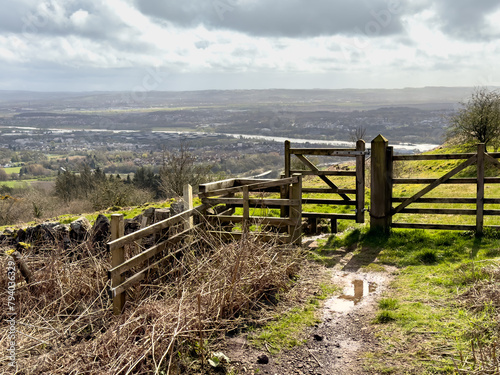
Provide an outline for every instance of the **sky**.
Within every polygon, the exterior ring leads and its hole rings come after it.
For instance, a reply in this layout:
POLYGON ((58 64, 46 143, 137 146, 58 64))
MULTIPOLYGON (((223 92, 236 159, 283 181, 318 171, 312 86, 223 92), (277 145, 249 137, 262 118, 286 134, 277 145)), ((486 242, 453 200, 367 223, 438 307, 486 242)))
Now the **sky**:
POLYGON ((0 90, 65 91, 176 91, 226 89, 396 88, 434 86, 500 86, 500 1, 495 0, 108 0, 101 2, 93 0, 2 0, 3 10, 0 14, 0 90))

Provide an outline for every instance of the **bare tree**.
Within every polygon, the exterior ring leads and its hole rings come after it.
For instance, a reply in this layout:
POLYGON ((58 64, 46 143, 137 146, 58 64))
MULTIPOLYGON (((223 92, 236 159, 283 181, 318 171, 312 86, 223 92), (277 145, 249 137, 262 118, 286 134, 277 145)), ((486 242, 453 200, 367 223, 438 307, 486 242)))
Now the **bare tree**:
POLYGON ((361 139, 364 139, 366 132, 366 128, 363 126, 359 126, 355 128, 350 130, 350 138, 352 142, 355 142, 361 139))
POLYGON ((462 141, 469 142, 474 141, 487 144, 488 142, 497 143, 500 138, 500 94, 496 91, 489 91, 486 87, 476 88, 471 97, 466 103, 462 102, 458 111, 453 115, 449 119, 450 124, 447 130, 447 139, 457 138, 462 141))
POLYGON ((189 152, 186 142, 181 142, 180 148, 178 152, 166 152, 164 158, 164 163, 159 173, 160 177, 160 188, 168 197, 179 196, 183 196, 183 188, 185 184, 190 184, 196 189, 200 183, 208 181, 211 171, 212 166, 205 163, 201 163, 197 162, 196 158, 193 154, 189 152))

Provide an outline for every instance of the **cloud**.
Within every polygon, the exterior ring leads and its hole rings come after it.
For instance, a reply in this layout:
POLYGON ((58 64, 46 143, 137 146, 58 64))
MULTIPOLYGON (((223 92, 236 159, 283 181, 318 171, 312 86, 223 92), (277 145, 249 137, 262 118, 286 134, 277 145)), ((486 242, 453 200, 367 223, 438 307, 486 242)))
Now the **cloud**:
MULTIPOLYGON (((477 0, 473 1, 465 0, 442 0, 433 2, 436 13, 436 19, 442 31, 447 34, 465 40, 479 40, 487 41, 500 36, 498 32, 491 33, 491 26, 488 22, 488 16, 500 10, 500 2, 497 0, 477 0)), ((500 21, 497 15, 497 25, 500 21)))
POLYGON ((227 29, 255 36, 301 38, 340 34, 351 34, 366 32, 374 36, 395 34, 403 31, 400 19, 402 5, 399 0, 352 0, 347 2, 342 0, 239 0, 195 0, 187 2, 175 0, 135 0, 136 7, 145 14, 153 18, 166 20, 172 24, 181 27, 189 28, 201 25, 211 29, 227 29))

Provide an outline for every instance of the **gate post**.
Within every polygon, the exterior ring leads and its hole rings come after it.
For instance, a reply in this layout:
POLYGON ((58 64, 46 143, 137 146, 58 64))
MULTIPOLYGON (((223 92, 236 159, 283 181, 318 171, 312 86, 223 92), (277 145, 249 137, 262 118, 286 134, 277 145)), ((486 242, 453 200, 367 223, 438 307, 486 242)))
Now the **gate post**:
MULTIPOLYGON (((111 240, 115 240, 124 236, 124 219, 122 214, 111 214, 111 240)), ((125 261, 125 251, 123 247, 113 249, 112 254, 112 259, 111 264, 112 268, 113 268, 121 264, 125 261)), ((122 292, 113 297, 113 314, 118 315, 122 312, 125 302, 125 294, 126 293, 122 292)), ((116 287, 121 284, 124 280, 123 276, 119 275, 114 275, 111 281, 111 286, 112 288, 116 287)))
MULTIPOLYGON (((364 223, 364 219, 365 213, 364 214, 365 198, 365 154, 356 156, 356 223, 364 223)), ((358 140, 356 143, 356 151, 365 151, 365 140, 358 140)))
POLYGON ((290 214, 289 218, 293 224, 289 226, 290 243, 300 246, 302 242, 302 179, 302 175, 299 173, 297 173, 292 176, 298 178, 298 182, 293 184, 290 190, 290 200, 292 200, 297 204, 290 206, 290 214))
POLYGON ((388 147, 388 140, 379 134, 371 143, 371 196, 370 219, 370 225, 371 229, 376 229, 388 234, 392 222, 391 209, 392 204, 391 199, 392 193, 391 189, 392 181, 392 155, 391 148, 388 147))
POLYGON ((484 167, 485 167, 484 163, 486 148, 484 143, 479 143, 477 146, 477 176, 476 215, 476 235, 483 235, 484 213, 484 180, 485 174, 484 167))

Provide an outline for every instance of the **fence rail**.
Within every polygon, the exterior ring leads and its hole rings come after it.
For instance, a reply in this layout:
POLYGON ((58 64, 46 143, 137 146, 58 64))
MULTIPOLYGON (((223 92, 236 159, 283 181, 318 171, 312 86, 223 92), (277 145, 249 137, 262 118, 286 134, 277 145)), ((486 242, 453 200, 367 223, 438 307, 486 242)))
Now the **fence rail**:
POLYGON ((169 258, 181 252, 200 240, 192 241, 163 255, 164 251, 180 244, 194 233, 202 224, 194 225, 192 220, 194 216, 199 215, 206 209, 204 205, 193 208, 191 186, 186 186, 184 194, 184 205, 185 211, 147 227, 124 236, 124 222, 123 215, 116 214, 111 216, 111 240, 106 246, 112 257, 112 267, 108 272, 108 277, 110 281, 109 295, 113 302, 113 312, 118 315, 122 312, 125 302, 125 292, 132 286, 144 280, 148 272, 169 258), (125 260, 125 246, 142 240, 155 234, 162 241, 129 258, 125 260), (168 230, 175 227, 177 233, 168 234, 168 230), (124 273, 133 273, 125 278, 124 273), (139 266, 135 273, 131 271, 139 266), (161 254, 160 259, 156 259, 161 254))
POLYGON ((302 201, 302 175, 295 174, 290 177, 276 180, 265 180, 233 179, 200 185, 200 196, 204 205, 216 210, 209 214, 208 209, 205 214, 207 221, 220 229, 211 232, 222 237, 238 239, 245 234, 268 238, 273 237, 280 242, 299 244, 301 239, 302 201), (250 208, 259 209, 279 209, 283 212, 289 213, 281 217, 251 216, 250 208), (273 228, 287 228, 286 233, 270 234, 268 230, 249 232, 250 225, 255 225, 273 228), (221 229, 232 227, 222 224, 242 224, 242 232, 223 230, 221 229), (264 198, 265 193, 278 193, 282 196, 278 198, 264 198), (242 208, 242 215, 235 215, 235 208, 242 208), (241 197, 235 197, 235 194, 241 194, 241 197))
MULTIPOLYGON (((408 228, 431 229, 460 230, 473 230, 480 235, 484 229, 484 216, 500 216, 500 210, 490 209, 485 209, 485 204, 500 204, 500 198, 485 198, 485 184, 500 184, 500 177, 485 177, 485 164, 489 163, 494 166, 500 167, 500 162, 495 158, 500 158, 500 153, 487 153, 485 144, 477 144, 477 153, 421 155, 393 155, 393 149, 388 144, 388 140, 380 135, 372 141, 372 179, 370 219, 371 227, 387 231, 391 228, 408 228), (427 160, 461 160, 461 163, 448 172, 437 178, 393 178, 393 161, 425 161, 427 160), (467 215, 476 217, 476 225, 459 225, 424 223, 392 223, 395 214, 455 215, 467 215), (456 197, 424 198, 424 196, 442 184, 476 184, 476 198, 456 197), (426 185, 410 197, 393 197, 393 188, 395 184, 426 185), (474 204, 476 208, 418 208, 408 207, 414 203, 433 204, 474 204), (467 168, 476 165, 477 175, 473 178, 452 178, 467 168), (394 208, 393 203, 398 203, 394 208)), ((498 226, 487 226, 493 228, 498 228, 498 226)))

